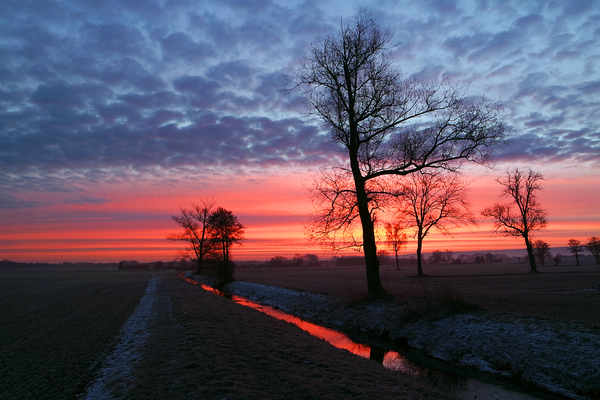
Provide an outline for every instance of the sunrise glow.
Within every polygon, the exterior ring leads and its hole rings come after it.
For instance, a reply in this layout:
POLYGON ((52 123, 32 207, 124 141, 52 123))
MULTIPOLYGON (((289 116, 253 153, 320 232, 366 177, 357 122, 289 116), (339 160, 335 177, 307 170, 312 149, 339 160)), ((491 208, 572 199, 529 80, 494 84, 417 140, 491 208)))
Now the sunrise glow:
MULTIPOLYGON (((469 96, 484 95, 503 104, 511 142, 497 148, 489 167, 465 166, 463 176, 470 182, 469 197, 479 225, 455 230, 451 238, 435 232, 425 239, 424 253, 446 248, 455 252, 496 251, 525 248, 521 240, 491 234, 491 222, 478 217, 482 208, 501 201, 501 187, 495 182, 508 168, 531 167, 545 175, 539 199, 548 212, 548 229, 534 234, 555 249, 563 248, 569 240, 600 236, 600 124, 600 71, 595 68, 598 4, 523 2, 504 8, 476 2, 392 2, 386 6, 355 1, 335 1, 309 5, 285 1, 181 4, 163 9, 66 1, 62 10, 49 19, 43 6, 10 5, 0 36, 3 58, 0 92, 0 259, 24 262, 68 262, 169 261, 181 256, 184 245, 165 238, 179 228, 169 217, 203 198, 214 198, 216 204, 232 211, 246 227, 246 241, 232 252, 235 260, 265 260, 274 256, 315 253, 326 259, 335 255, 317 246, 308 246, 303 230, 314 210, 307 190, 320 168, 336 165, 343 156, 329 141, 320 121, 306 114, 301 94, 280 92, 285 75, 293 74, 315 38, 336 33, 341 18, 351 18, 361 5, 371 11, 379 24, 394 33, 394 65, 408 77, 433 80, 444 76, 455 83, 469 85, 469 96)), ((415 254, 415 243, 412 239, 402 255, 415 254)))

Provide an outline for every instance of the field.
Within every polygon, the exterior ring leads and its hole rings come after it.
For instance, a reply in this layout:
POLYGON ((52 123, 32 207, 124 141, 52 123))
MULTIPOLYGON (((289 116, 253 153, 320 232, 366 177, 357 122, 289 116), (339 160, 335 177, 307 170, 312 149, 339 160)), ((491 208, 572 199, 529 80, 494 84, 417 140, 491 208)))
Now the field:
POLYGON ((93 372, 99 365, 105 352, 110 349, 118 332, 131 313, 135 309, 151 275, 148 271, 64 270, 9 269, 0 271, 0 398, 5 399, 68 399, 83 391, 93 378, 93 372))
MULTIPOLYGON (((427 277, 415 277, 415 268, 402 267, 397 271, 395 266, 386 264, 381 267, 381 282, 388 292, 403 300, 420 301, 426 291, 430 293, 436 289, 449 290, 462 296, 465 301, 494 312, 510 314, 521 317, 530 317, 577 323, 600 327, 600 266, 595 264, 539 267, 540 274, 530 274, 528 263, 510 263, 445 265, 433 265, 423 267, 427 277)), ((268 268, 237 268, 236 279, 325 293, 358 300, 366 295, 366 275, 364 265, 343 267, 290 267, 268 268)))
POLYGON ((320 398, 443 399, 452 398, 435 389, 384 369, 378 364, 336 349, 288 324, 232 302, 179 279, 175 271, 141 271, 33 269, 19 270, 0 270, 0 338, 0 399, 67 399, 86 398, 86 389, 93 385, 107 355, 112 354, 119 339, 119 331, 138 304, 150 279, 157 276, 159 285, 152 312, 152 325, 141 346, 143 354, 136 354, 130 375, 109 378, 105 386, 108 390, 96 398, 161 399, 191 398, 214 399, 259 399, 270 398, 293 399, 320 398))
MULTIPOLYGON (((175 271, 141 271, 41 269, 0 269, 0 399, 75 399, 94 383, 103 361, 115 348, 121 327, 136 308, 152 276, 158 283, 152 310, 152 323, 140 346, 142 352, 133 359, 131 375, 113 378, 105 385, 114 398, 136 399, 188 398, 223 399, 387 398, 392 399, 446 399, 455 395, 385 369, 375 362, 336 349, 288 324, 239 305, 178 279, 175 271)), ((415 301, 422 299, 425 288, 451 288, 467 301, 496 312, 579 323, 599 328, 600 295, 597 289, 600 278, 600 268, 594 265, 541 268, 541 274, 529 275, 525 264, 475 264, 458 266, 428 266, 425 271, 430 277, 413 278, 414 271, 385 265, 381 269, 382 280, 388 291, 400 298, 415 301)), ((334 294, 352 301, 365 297, 364 267, 256 268, 239 268, 236 272, 237 279, 334 294)))

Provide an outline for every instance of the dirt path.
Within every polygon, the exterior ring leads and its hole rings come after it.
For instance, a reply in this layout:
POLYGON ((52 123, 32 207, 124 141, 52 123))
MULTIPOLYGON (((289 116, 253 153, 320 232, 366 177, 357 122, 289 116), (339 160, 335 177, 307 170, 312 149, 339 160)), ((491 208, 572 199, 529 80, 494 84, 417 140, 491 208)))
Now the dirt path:
POLYGON ((115 395, 133 399, 196 398, 209 399, 402 399, 442 399, 453 398, 401 375, 385 369, 375 361, 360 358, 339 350, 287 323, 277 320, 181 281, 173 275, 162 279, 157 291, 159 295, 154 327, 141 358, 134 368, 134 382, 123 382, 121 394, 116 388, 115 395))

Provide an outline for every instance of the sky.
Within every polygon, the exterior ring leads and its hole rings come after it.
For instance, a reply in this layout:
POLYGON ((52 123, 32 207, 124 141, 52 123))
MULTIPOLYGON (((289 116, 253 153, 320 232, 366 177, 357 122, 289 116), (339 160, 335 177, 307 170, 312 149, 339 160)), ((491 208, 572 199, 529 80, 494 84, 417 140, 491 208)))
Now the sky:
MULTIPOLYGON (((100 262, 172 260, 184 245, 164 239, 178 228, 169 217, 198 199, 214 197, 216 203, 232 211, 247 228, 245 245, 233 250, 236 259, 262 259, 310 252, 328 256, 320 248, 307 247, 303 227, 313 209, 306 189, 319 169, 333 164, 338 152, 323 140, 324 132, 318 121, 305 117, 301 93, 282 94, 284 75, 292 75, 317 37, 337 34, 341 18, 351 20, 361 7, 372 13, 379 25, 392 31, 394 66, 406 76, 432 80, 443 76, 468 88, 471 95, 484 95, 505 105, 507 123, 512 126, 510 143, 496 149, 493 165, 466 167, 474 213, 499 200, 501 187, 495 181, 509 168, 530 167, 545 175, 539 199, 548 212, 548 230, 536 234, 553 248, 564 247, 569 238, 583 240, 600 233, 600 1, 462 1, 434 0, 425 1, 161 0, 136 1, 130 0, 3 0, 0 7, 0 259, 28 262, 88 261, 100 262)), ((457 230, 452 238, 434 234, 427 238, 423 250, 446 249, 458 251, 524 248, 520 240, 490 236, 491 221, 480 220, 478 227, 457 230)), ((414 253, 413 241, 403 253, 414 253)))

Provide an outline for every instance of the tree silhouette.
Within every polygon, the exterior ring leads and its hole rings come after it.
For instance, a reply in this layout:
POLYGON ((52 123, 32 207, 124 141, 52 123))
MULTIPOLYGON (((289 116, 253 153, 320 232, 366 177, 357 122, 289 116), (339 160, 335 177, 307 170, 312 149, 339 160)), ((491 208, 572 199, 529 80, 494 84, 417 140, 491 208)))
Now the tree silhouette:
POLYGON ((377 212, 382 204, 378 200, 385 197, 383 178, 403 176, 428 168, 444 168, 454 170, 464 161, 485 162, 489 156, 490 147, 504 141, 506 126, 499 118, 500 106, 483 98, 468 97, 465 89, 442 81, 427 82, 414 78, 405 79, 393 66, 390 46, 392 35, 389 30, 381 30, 368 12, 361 10, 351 23, 341 21, 339 35, 319 38, 312 44, 309 55, 287 84, 287 91, 301 90, 309 109, 308 113, 319 118, 328 132, 330 140, 339 146, 345 154, 344 160, 333 170, 323 174, 325 180, 312 187, 315 216, 307 228, 309 239, 334 247, 336 239, 349 240, 364 251, 368 292, 375 296, 385 293, 380 278, 375 232, 377 212), (343 185, 333 179, 336 175, 342 177, 343 185))
POLYGON ((417 239, 417 275, 423 276, 422 257, 423 241, 433 228, 445 235, 451 235, 451 230, 461 225, 476 224, 467 198, 467 182, 460 180, 455 174, 437 173, 419 173, 413 174, 406 178, 399 190, 401 194, 397 208, 396 217, 404 226, 414 229, 414 234, 417 239))
POLYGON ((600 238, 598 237, 590 237, 585 245, 587 250, 593 255, 595 259, 597 264, 600 264, 600 238))
POLYGON ((544 241, 540 240, 536 240, 533 244, 534 252, 535 255, 542 266, 545 266, 545 259, 549 257, 550 255, 550 246, 544 241))
POLYGON ((399 264, 398 253, 402 248, 406 247, 408 242, 406 233, 404 233, 402 225, 396 222, 394 223, 387 222, 384 226, 385 226, 387 244, 391 249, 394 253, 395 257, 397 270, 399 270, 399 264))
POLYGON ((230 259, 230 250, 233 244, 240 244, 244 238, 245 228, 231 212, 219 206, 214 212, 209 215, 208 222, 212 230, 211 242, 215 245, 215 258, 217 270, 216 273, 220 285, 233 281, 233 264, 230 259))
POLYGON ((540 181, 544 179, 542 174, 529 169, 525 171, 517 169, 507 171, 506 177, 497 179, 498 183, 504 187, 501 196, 511 199, 510 203, 503 204, 497 203, 490 207, 485 208, 481 213, 484 217, 490 217, 494 219, 494 232, 500 232, 506 236, 520 237, 524 238, 530 263, 530 273, 536 273, 537 269, 531 241, 531 235, 532 231, 544 229, 547 225, 547 212, 540 205, 535 192, 541 189, 540 181))
POLYGON ((576 261, 576 266, 580 266, 578 255, 580 253, 583 251, 584 247, 579 240, 574 239, 570 239, 568 243, 569 251, 571 253, 575 255, 576 261))
POLYGON ((186 252, 197 263, 197 274, 202 273, 203 264, 205 259, 214 248, 214 243, 211 239, 212 230, 208 220, 211 213, 215 205, 213 199, 204 198, 200 202, 200 204, 193 204, 191 209, 180 208, 181 214, 172 216, 171 219, 183 228, 183 232, 167 235, 167 240, 183 241, 189 243, 186 252))
POLYGON ((561 262, 563 257, 562 254, 558 253, 551 259, 554 261, 555 261, 555 266, 558 266, 560 262, 561 262))

